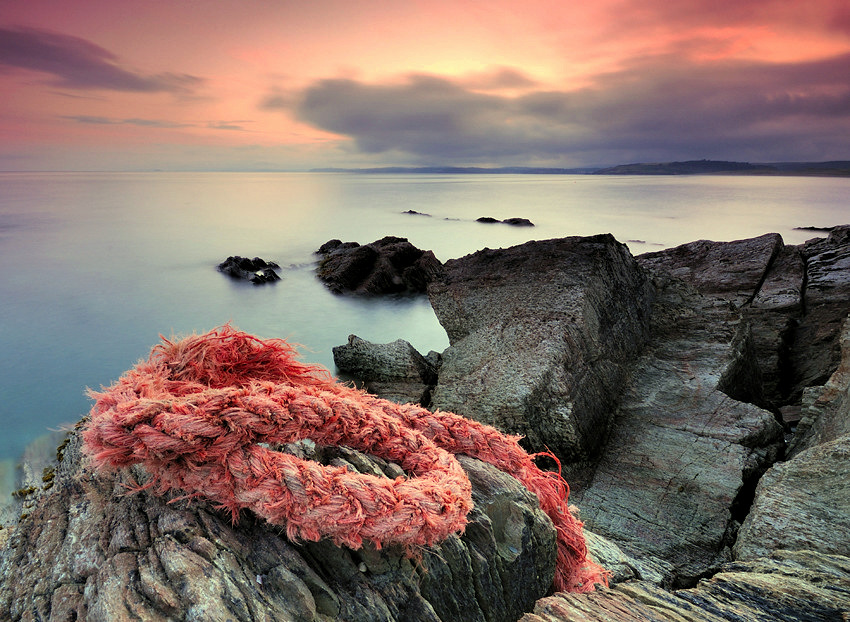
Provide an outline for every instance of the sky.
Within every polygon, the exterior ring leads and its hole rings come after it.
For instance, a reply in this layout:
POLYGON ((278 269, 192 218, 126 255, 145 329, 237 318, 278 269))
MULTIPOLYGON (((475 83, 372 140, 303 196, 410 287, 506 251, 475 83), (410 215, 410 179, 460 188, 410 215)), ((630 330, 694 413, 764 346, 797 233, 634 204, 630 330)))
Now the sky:
POLYGON ((850 159, 850 2, 846 0, 596 0, 580 3, 561 0, 306 0, 0 0, 0 170, 306 170, 317 167, 420 166, 428 165, 581 167, 697 159, 767 162, 850 159))

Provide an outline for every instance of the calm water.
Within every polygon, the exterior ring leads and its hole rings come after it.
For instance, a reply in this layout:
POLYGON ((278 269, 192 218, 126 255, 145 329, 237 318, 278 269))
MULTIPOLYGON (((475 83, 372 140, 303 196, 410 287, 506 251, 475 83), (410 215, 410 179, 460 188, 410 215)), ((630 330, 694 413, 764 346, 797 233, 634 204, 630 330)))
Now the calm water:
POLYGON ((227 322, 263 337, 284 337, 304 345, 304 359, 332 367, 331 347, 345 342, 350 332, 379 343, 402 337, 424 352, 449 345, 425 298, 355 299, 330 295, 314 277, 314 250, 332 237, 366 243, 387 235, 403 236, 445 261, 485 247, 504 247, 534 239, 611 232, 638 254, 698 239, 732 240, 776 231, 791 245, 815 236, 792 228, 805 225, 833 225, 850 221, 850 179, 727 177, 462 176, 239 173, 35 174, 0 173, 0 459, 18 456, 25 444, 46 430, 75 421, 90 408, 84 390, 110 384, 164 335, 205 331, 227 322), (274 260, 283 267, 281 283, 259 287, 231 280, 215 270, 215 265, 234 253, 274 260), (479 216, 530 218, 537 226, 526 228, 474 223, 479 216), (411 209, 432 217, 401 214, 411 209))

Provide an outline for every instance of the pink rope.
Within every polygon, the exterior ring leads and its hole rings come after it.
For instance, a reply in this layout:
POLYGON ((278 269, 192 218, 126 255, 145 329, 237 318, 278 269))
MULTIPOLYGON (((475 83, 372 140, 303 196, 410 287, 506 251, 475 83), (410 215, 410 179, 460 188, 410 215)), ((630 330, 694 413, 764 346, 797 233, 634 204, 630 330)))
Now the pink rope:
POLYGON ((95 403, 83 434, 84 449, 98 468, 119 468, 141 463, 151 475, 150 485, 161 494, 173 490, 208 499, 231 512, 235 522, 241 509, 248 509, 272 523, 285 526, 289 539, 315 541, 327 536, 337 544, 359 549, 364 539, 377 545, 400 544, 412 555, 417 547, 432 545, 465 528, 471 504, 471 484, 453 454, 464 454, 486 461, 520 480, 537 498, 557 529, 558 557, 554 587, 559 590, 592 591, 596 582, 607 583, 606 572, 588 558, 580 523, 568 508, 568 487, 559 474, 540 470, 514 437, 449 412, 433 412, 411 404, 399 405, 336 383, 326 370, 297 362, 295 349, 283 340, 261 340, 226 325, 211 332, 157 345, 148 360, 141 362, 103 392, 92 392, 95 403), (264 447, 308 438, 321 445, 345 445, 398 463, 411 477, 387 478, 352 472, 343 467, 325 466, 264 447))

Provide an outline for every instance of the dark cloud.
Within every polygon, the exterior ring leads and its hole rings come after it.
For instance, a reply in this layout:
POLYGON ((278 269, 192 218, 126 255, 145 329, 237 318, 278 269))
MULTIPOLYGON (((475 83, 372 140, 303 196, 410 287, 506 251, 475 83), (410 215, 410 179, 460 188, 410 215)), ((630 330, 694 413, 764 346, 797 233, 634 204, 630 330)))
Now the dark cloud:
POLYGON ((606 163, 630 159, 661 160, 700 157, 762 161, 846 157, 850 136, 850 54, 816 62, 792 63, 729 62, 686 64, 679 58, 659 57, 637 60, 623 70, 598 77, 595 86, 575 91, 527 91, 519 97, 480 92, 451 80, 433 76, 414 75, 397 84, 370 84, 349 80, 322 80, 305 89, 295 108, 298 118, 319 128, 350 137, 360 151, 368 153, 402 153, 421 161, 505 162, 521 158, 606 163))
POLYGON ((52 85, 73 89, 99 89, 135 92, 163 92, 186 93, 203 83, 200 78, 185 74, 166 73, 148 76, 130 71, 121 67, 113 54, 103 48, 81 38, 33 28, 0 28, 0 65, 44 73, 53 76, 52 85))
POLYGON ((119 119, 99 116, 81 115, 70 115, 61 117, 83 124, 106 125, 132 125, 144 127, 165 128, 173 128, 192 127, 191 124, 161 120, 134 118, 129 118, 119 119))

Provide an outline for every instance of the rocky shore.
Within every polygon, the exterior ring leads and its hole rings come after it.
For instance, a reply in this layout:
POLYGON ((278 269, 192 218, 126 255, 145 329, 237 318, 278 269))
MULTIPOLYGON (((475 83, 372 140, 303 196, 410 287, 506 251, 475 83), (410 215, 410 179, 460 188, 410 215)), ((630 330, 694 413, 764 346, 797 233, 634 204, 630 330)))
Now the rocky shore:
MULTIPOLYGON (((559 459, 585 527, 590 553, 611 572, 610 585, 589 594, 550 593, 555 554, 552 524, 518 481, 475 459, 459 458, 473 485, 474 508, 466 531, 411 559, 392 549, 355 551, 325 543, 292 543, 282 530, 246 515, 234 526, 229 516, 198 500, 162 499, 149 489, 127 495, 127 487, 147 480, 140 468, 109 475, 94 472, 81 457, 77 432, 70 433, 55 463, 21 500, 26 517, 4 529, 6 540, 0 554, 0 619, 19 620, 519 620, 529 622, 581 620, 843 620, 850 612, 850 225, 801 245, 788 247, 777 233, 733 242, 700 241, 636 257, 610 235, 531 242, 507 249, 482 251, 442 263, 398 237, 367 245, 335 243, 323 248, 322 278, 346 291, 426 291, 451 343, 446 352, 421 354, 401 339, 389 344, 371 344, 355 336, 333 351, 337 366, 380 397, 452 411, 522 436, 529 452, 551 450, 559 459), (364 264, 380 276, 363 277, 364 264), (381 246, 398 259, 382 259, 381 246)), ((402 476, 399 466, 346 448, 325 448, 302 442, 285 448, 299 456, 380 476, 402 476)))

